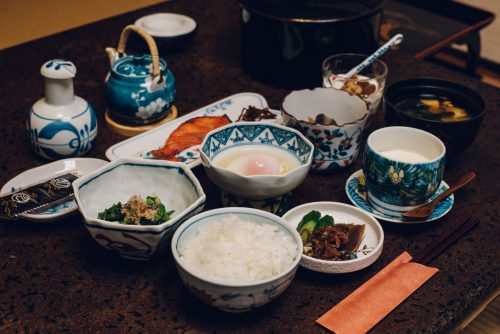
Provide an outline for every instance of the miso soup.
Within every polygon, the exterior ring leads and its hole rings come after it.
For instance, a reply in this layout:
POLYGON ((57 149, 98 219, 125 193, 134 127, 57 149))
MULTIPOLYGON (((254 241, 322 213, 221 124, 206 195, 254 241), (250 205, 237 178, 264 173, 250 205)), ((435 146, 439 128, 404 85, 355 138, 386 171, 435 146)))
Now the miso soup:
POLYGON ((404 99, 394 105, 395 107, 404 113, 420 119, 434 120, 447 122, 462 121, 470 118, 471 116, 464 107, 457 104, 449 98, 429 96, 422 96, 418 97, 412 97, 404 99))

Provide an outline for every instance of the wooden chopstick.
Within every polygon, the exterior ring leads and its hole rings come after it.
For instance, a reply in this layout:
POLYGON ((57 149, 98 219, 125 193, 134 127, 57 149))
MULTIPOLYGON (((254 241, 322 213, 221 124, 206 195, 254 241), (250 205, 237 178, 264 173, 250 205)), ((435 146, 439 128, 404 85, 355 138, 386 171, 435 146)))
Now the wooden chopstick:
POLYGON ((412 262, 427 264, 435 258, 441 254, 449 247, 453 244, 479 223, 479 219, 469 217, 463 221, 451 227, 436 240, 420 251, 413 257, 412 262))

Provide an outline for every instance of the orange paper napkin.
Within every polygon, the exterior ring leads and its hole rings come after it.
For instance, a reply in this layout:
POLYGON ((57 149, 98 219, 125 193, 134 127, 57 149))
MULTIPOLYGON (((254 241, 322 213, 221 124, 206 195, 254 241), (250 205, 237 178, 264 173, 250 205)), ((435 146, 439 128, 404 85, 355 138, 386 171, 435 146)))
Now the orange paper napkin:
POLYGON ((410 295, 435 274, 438 269, 415 263, 409 262, 412 258, 409 253, 403 252, 402 254, 329 311, 318 319, 317 323, 338 334, 350 333, 349 334, 365 333, 374 326, 410 295))

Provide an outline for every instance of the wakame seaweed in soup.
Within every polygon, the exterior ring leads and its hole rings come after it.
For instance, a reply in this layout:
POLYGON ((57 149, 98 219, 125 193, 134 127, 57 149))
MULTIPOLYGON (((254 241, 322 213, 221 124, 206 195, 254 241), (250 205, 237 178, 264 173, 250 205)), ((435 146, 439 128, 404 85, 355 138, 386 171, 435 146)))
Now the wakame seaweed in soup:
POLYGON ((470 114, 466 110, 466 109, 457 104, 450 99, 444 97, 424 96, 412 97, 404 99, 394 105, 395 107, 402 112, 411 116, 422 119, 433 120, 447 122, 461 121, 471 118, 470 114))

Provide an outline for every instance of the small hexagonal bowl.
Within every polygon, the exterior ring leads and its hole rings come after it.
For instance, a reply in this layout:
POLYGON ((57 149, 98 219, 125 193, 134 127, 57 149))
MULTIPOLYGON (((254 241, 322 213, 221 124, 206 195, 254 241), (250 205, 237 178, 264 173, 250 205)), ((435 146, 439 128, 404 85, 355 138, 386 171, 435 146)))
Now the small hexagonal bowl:
POLYGON ((96 242, 105 248, 127 259, 140 260, 147 260, 168 247, 171 237, 179 225, 184 221, 202 211, 206 197, 200 184, 190 169, 185 164, 160 160, 153 160, 122 158, 108 164, 99 169, 76 180, 73 184, 75 198, 84 219, 85 226, 96 242), (98 219, 98 213, 118 202, 125 203, 132 195, 139 195, 144 198, 153 194, 157 195, 168 211, 174 210, 170 220, 158 225, 125 225, 98 219))

